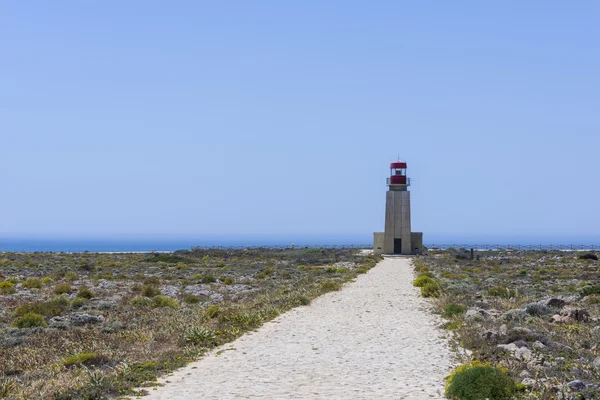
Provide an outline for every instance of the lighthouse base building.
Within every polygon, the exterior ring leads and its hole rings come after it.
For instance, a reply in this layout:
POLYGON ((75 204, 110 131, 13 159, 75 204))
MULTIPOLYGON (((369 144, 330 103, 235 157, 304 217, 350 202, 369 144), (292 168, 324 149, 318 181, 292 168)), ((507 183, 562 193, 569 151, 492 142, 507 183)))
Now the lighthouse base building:
POLYGON ((411 232, 411 225, 410 202, 410 192, 407 190, 410 185, 410 180, 406 175, 406 162, 395 162, 390 165, 391 173, 387 181, 388 190, 386 194, 385 223, 384 232, 374 232, 374 254, 398 254, 403 255, 420 254, 423 250, 422 232, 411 232))

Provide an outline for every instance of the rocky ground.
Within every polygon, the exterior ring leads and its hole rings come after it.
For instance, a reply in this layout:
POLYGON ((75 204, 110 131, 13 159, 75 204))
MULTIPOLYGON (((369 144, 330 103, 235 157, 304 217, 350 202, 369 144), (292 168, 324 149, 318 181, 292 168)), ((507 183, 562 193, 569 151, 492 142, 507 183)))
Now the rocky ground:
POLYGON ((181 251, 167 254, 29 253, 0 253, 0 398, 98 399, 136 393, 134 388, 151 383, 159 376, 195 360, 213 347, 229 342, 293 307, 308 304, 317 296, 340 288, 342 284, 375 265, 377 259, 352 250, 314 249, 263 250, 217 250, 181 251))
POLYGON ((431 252, 415 261, 417 271, 428 271, 440 286, 439 296, 433 302, 437 309, 446 319, 444 328, 455 333, 454 342, 458 352, 465 355, 465 359, 477 360, 507 367, 511 376, 519 383, 519 399, 600 399, 600 264, 593 253, 584 253, 551 251, 537 252, 532 251, 480 252, 472 261, 466 251, 451 249, 447 251, 431 252))

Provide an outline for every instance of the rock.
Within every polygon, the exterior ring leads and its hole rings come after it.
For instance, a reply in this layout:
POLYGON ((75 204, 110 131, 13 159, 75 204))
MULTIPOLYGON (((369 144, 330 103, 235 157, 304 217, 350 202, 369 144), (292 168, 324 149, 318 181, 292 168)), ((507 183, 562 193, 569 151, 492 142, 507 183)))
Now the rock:
POLYGON ((556 308, 561 308, 565 306, 566 305, 566 301, 561 298, 557 297, 554 297, 542 300, 541 300, 536 304, 538 304, 542 306, 556 308))
POLYGON ((512 343, 519 347, 519 348, 524 347, 528 348, 529 346, 529 345, 526 341, 522 340, 518 340, 512 343))
POLYGON ((8 337, 0 341, 0 348, 6 348, 15 347, 23 343, 23 339, 19 337, 8 337))
POLYGON ((516 351, 519 348, 513 343, 509 343, 511 344, 500 344, 496 346, 499 348, 501 348, 507 351, 512 352, 516 351))
POLYGON ((530 372, 526 370, 524 370, 519 373, 519 377, 523 378, 530 377, 530 372))
POLYGON ((536 383, 536 380, 531 378, 524 378, 521 383, 528 388, 530 388, 530 389, 534 387, 536 383))
POLYGON ((571 318, 566 316, 563 316, 556 314, 550 318, 550 322, 557 323, 573 323, 576 321, 575 320, 571 318))
POLYGON ((508 331, 508 328, 506 324, 502 324, 499 329, 499 334, 502 335, 506 335, 508 331))
POLYGON ((567 385, 569 388, 570 389, 574 391, 578 391, 586 389, 587 385, 580 380, 573 380, 575 381, 568 382, 567 385))
POLYGON ((514 357, 517 359, 525 361, 531 361, 533 358, 533 354, 531 350, 530 350, 526 347, 519 347, 514 353, 514 357))
POLYGON ((492 330, 487 330, 489 331, 484 332, 481 334, 482 338, 492 341, 498 338, 498 336, 499 336, 497 332, 492 330))
POLYGON ((503 314, 502 315, 502 319, 506 320, 507 321, 521 321, 528 317, 530 315, 523 309, 515 309, 507 311, 503 314))
POLYGON ((546 345, 539 341, 535 341, 532 346, 535 350, 536 349, 540 350, 546 348, 546 345))
POLYGON ((78 326, 99 323, 104 321, 104 316, 96 316, 88 314, 70 314, 65 316, 60 316, 54 317, 50 319, 50 326, 59 328, 63 328, 68 326, 72 324, 78 326))
POLYGON ((573 308, 569 307, 562 310, 561 313, 562 316, 568 317, 578 322, 585 322, 589 320, 589 315, 588 311, 582 308, 573 308))
POLYGON ((472 309, 467 310, 465 314, 465 319, 472 321, 482 320, 487 317, 488 317, 488 315, 487 311, 479 308, 470 308, 472 309))
POLYGON ((537 316, 549 314, 551 313, 551 311, 549 307, 545 305, 537 303, 530 303, 525 306, 525 312, 533 316, 537 316))
POLYGON ((597 369, 600 369, 600 357, 597 357, 592 361, 591 366, 597 369))

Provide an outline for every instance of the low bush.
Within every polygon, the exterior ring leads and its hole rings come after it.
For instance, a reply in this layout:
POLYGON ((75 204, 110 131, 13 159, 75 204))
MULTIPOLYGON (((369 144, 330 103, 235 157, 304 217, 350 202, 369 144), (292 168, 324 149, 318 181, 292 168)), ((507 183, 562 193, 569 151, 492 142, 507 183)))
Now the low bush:
POLYGON ((202 301, 202 298, 199 296, 192 294, 188 294, 184 296, 183 301, 188 304, 196 304, 202 301))
POLYGON ((236 283, 235 282, 234 278, 230 277, 224 277, 220 279, 222 283, 226 285, 230 285, 234 283, 236 283))
POLYGON ((64 282, 65 283, 60 283, 56 285, 55 289, 55 293, 60 295, 62 294, 66 294, 71 293, 72 290, 71 287, 70 283, 64 282))
POLYGON ((424 286, 421 287, 421 295, 424 297, 438 297, 440 293, 439 285, 434 281, 426 283, 424 286))
POLYGON ((43 285, 42 286, 42 281, 38 278, 27 278, 22 284, 23 287, 30 289, 41 289, 43 285))
POLYGON ((87 286, 81 286, 78 290, 76 298, 90 299, 96 296, 95 295, 87 286))
POLYGON ((43 302, 37 301, 19 306, 16 310, 16 315, 22 316, 29 313, 33 313, 38 314, 49 317, 52 317, 60 315, 67 310, 70 305, 68 298, 61 296, 57 296, 49 301, 43 302))
POLYGON ((71 301, 71 307, 75 309, 78 309, 82 307, 85 303, 86 302, 84 298, 77 297, 71 301))
POLYGON ((152 284, 148 284, 144 285, 141 291, 141 294, 146 297, 153 297, 161 295, 161 293, 160 289, 152 284))
POLYGON ((598 256, 594 253, 583 253, 585 254, 581 254, 577 257, 580 259, 589 260, 598 260, 598 256))
POLYGON ((198 345, 206 347, 211 347, 217 344, 217 338, 215 332, 209 329, 204 328, 200 327, 193 327, 188 330, 185 337, 186 341, 195 345, 198 345))
POLYGON ((0 282, 0 294, 5 295, 12 294, 16 293, 16 289, 14 288, 15 284, 9 281, 2 281, 4 282, 0 282))
POLYGON ((85 353, 80 353, 64 358, 61 362, 61 364, 68 367, 71 366, 83 364, 92 359, 98 357, 98 353, 88 352, 83 352, 85 353))
POLYGON ((582 296, 587 296, 595 294, 600 294, 600 285, 587 285, 583 287, 582 287, 580 292, 582 296))
POLYGON ((507 299, 517 297, 518 294, 516 290, 513 290, 508 288, 504 286, 498 286, 488 289, 487 294, 486 295, 499 297, 507 299))
POLYGON ((220 307, 217 305, 211 305, 206 309, 205 314, 209 319, 215 318, 220 315, 221 311, 220 312, 220 307))
POLYGON ((447 305, 446 305, 443 310, 443 316, 449 318, 458 315, 463 314, 467 309, 467 307, 463 305, 452 303, 447 305))
POLYGON ((418 287, 422 287, 429 283, 435 283, 435 279, 432 277, 428 275, 421 275, 417 277, 413 283, 413 286, 418 287))
POLYGON ((166 296, 159 295, 152 297, 150 304, 153 307, 160 307, 179 308, 180 305, 178 301, 175 299, 170 298, 166 296))
POLYGON ((140 307, 148 306, 151 304, 151 300, 145 297, 141 296, 136 296, 129 301, 129 304, 133 306, 140 307))
POLYGON ((211 275, 205 275, 200 278, 200 283, 213 283, 217 281, 217 280, 218 279, 211 275))
POLYGON ((25 328, 44 327, 48 327, 42 315, 31 312, 29 312, 15 319, 12 324, 12 327, 21 328, 19 329, 25 328))
POLYGON ((507 374, 505 369, 493 367, 486 363, 482 363, 475 361, 470 363, 464 364, 455 369, 446 379, 445 395, 450 399, 461 400, 480 400, 484 399, 495 400, 507 400, 512 399, 517 389, 515 382, 507 374))
POLYGON ((337 291, 341 289, 341 285, 339 282, 329 281, 324 281, 326 282, 322 282, 320 286, 321 290, 326 291, 337 291))

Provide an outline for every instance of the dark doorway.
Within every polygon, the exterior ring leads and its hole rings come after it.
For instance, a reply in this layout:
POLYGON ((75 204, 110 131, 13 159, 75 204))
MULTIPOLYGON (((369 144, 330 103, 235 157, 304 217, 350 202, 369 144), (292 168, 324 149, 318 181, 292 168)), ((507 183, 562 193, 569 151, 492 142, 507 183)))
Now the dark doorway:
POLYGON ((401 239, 395 238, 394 241, 394 254, 401 254, 402 252, 401 239))

